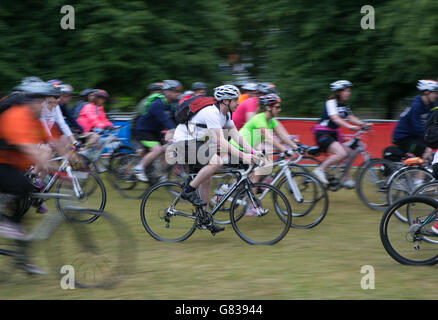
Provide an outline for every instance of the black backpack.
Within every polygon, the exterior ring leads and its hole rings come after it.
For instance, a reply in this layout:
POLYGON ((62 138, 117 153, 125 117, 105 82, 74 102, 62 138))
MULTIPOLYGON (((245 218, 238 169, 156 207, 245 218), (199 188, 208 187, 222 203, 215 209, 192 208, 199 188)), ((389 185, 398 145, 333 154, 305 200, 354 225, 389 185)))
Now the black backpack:
POLYGON ((179 124, 187 123, 194 115, 205 107, 212 105, 217 103, 217 101, 214 97, 202 96, 194 96, 178 104, 177 105, 175 111, 175 121, 179 124))
POLYGON ((429 116, 425 125, 425 136, 424 138, 426 143, 429 147, 433 149, 437 149, 438 147, 438 110, 434 110, 429 116))

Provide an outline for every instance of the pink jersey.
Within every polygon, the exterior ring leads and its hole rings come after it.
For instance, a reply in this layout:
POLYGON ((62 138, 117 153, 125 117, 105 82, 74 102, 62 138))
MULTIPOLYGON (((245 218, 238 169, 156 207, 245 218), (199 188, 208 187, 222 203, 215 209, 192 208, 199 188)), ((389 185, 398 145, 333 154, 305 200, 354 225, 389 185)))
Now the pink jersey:
POLYGON ((84 130, 84 132, 88 132, 94 128, 103 128, 107 126, 111 126, 113 125, 107 118, 105 114, 103 106, 97 106, 93 103, 89 103, 84 106, 81 110, 78 117, 77 122, 84 130))
POLYGON ((257 97, 253 97, 245 100, 240 104, 238 105, 237 110, 233 112, 232 119, 238 131, 242 127, 243 127, 246 122, 246 115, 248 112, 253 113, 255 113, 258 107, 258 99, 257 97))

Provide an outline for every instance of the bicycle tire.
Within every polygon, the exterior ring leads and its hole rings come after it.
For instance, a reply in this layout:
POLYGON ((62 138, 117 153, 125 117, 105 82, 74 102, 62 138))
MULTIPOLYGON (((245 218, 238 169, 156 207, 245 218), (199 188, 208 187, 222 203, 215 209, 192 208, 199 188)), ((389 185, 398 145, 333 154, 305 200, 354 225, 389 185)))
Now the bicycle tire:
POLYGON ((431 237, 438 237, 430 233, 428 225, 420 228, 420 224, 417 219, 426 217, 438 208, 438 201, 427 197, 417 196, 409 196, 399 200, 387 208, 382 217, 379 230, 382 244, 386 251, 393 259, 402 264, 417 266, 432 265, 438 263, 438 246, 436 242, 432 243, 424 238, 431 237), (410 223, 402 223, 395 213, 398 211, 405 211, 401 208, 406 205, 406 214, 410 223), (404 247, 407 243, 411 243, 405 250, 404 247))
POLYGON ((322 183, 315 177, 311 174, 297 172, 299 173, 292 173, 292 177, 296 182, 301 194, 303 198, 301 202, 297 201, 293 193, 287 182, 286 176, 277 183, 276 187, 287 196, 291 205, 293 220, 290 227, 304 229, 313 228, 323 221, 328 211, 329 203, 328 194, 326 189, 322 183), (285 185, 285 190, 281 189, 285 185), (316 215, 312 214, 316 211, 316 215))
POLYGON ((368 207, 373 210, 385 210, 388 205, 387 196, 386 197, 387 183, 389 178, 397 166, 397 164, 387 159, 377 159, 375 158, 366 163, 362 168, 356 178, 356 192, 360 200, 368 207), (371 185, 367 185, 367 181, 371 181, 371 185))
POLYGON ((180 242, 185 240, 191 236, 196 229, 194 208, 192 204, 187 201, 181 199, 176 203, 177 211, 186 216, 176 214, 172 216, 168 210, 177 196, 178 198, 183 186, 175 182, 168 181, 157 184, 149 188, 144 195, 140 209, 140 216, 143 226, 148 234, 158 241, 171 242, 180 242), (178 233, 176 236, 172 236, 173 232, 178 233), (169 192, 169 189, 172 189, 176 192, 169 192))
POLYGON ((98 212, 103 212, 106 205, 106 189, 103 182, 95 172, 89 171, 91 172, 80 172, 76 173, 76 177, 78 174, 87 175, 87 179, 77 179, 81 184, 81 188, 84 193, 83 197, 79 198, 76 197, 74 191, 73 186, 69 180, 59 178, 56 187, 56 193, 72 194, 72 199, 67 200, 63 199, 55 199, 56 206, 59 211, 65 218, 68 222, 76 222, 88 224, 99 218, 99 215, 93 215, 89 218, 89 214, 85 214, 84 218, 80 218, 80 215, 69 216, 64 207, 79 204, 83 209, 86 201, 93 195, 98 195, 93 197, 91 201, 87 203, 87 209, 94 210, 98 212), (93 182, 91 188, 89 186, 90 183, 89 176, 93 182))
MULTIPOLYGON (((387 197, 388 205, 391 205, 403 197, 411 195, 421 184, 424 184, 434 179, 433 175, 425 168, 416 166, 410 167, 404 167, 399 170, 392 175, 388 181, 387 197), (424 176, 417 180, 419 182, 415 181, 415 177, 418 177, 419 174, 424 174, 424 176)), ((396 216, 403 222, 407 222, 407 219, 400 213, 396 212, 396 216)))
POLYGON ((48 259, 55 274, 62 276, 67 273, 64 267, 73 267, 75 288, 102 288, 107 289, 112 288, 128 277, 135 268, 137 253, 135 239, 127 225, 117 217, 109 213, 85 208, 77 208, 70 211, 69 216, 76 213, 94 215, 99 216, 99 223, 93 224, 85 224, 66 221, 57 227, 54 233, 48 239, 47 251, 48 259))
POLYGON ((266 188, 275 193, 277 197, 282 199, 282 209, 285 213, 287 219, 284 219, 284 214, 279 214, 274 205, 274 196, 271 195, 262 199, 257 198, 248 188, 242 188, 237 191, 230 207, 230 219, 233 229, 242 240, 253 245, 272 245, 277 243, 284 238, 290 229, 292 220, 292 214, 289 202, 284 194, 274 186, 263 183, 253 183, 250 188, 266 188), (269 210, 262 215, 248 216, 245 214, 249 208, 249 204, 255 201, 257 206, 259 206, 264 210, 269 210), (264 234, 275 228, 275 237, 269 236, 265 238, 264 234), (238 200, 246 198, 244 205, 239 204, 238 200), (260 200, 272 200, 262 203, 260 200), (260 239, 254 239, 260 237, 260 239))

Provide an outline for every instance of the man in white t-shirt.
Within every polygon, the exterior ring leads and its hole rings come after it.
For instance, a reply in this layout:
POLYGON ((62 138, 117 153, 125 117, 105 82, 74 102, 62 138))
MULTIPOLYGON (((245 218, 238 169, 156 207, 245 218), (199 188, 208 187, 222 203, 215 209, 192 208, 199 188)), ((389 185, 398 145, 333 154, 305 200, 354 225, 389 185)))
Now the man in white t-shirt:
MULTIPOLYGON (((253 150, 251 146, 239 134, 231 118, 231 113, 237 108, 238 102, 238 98, 240 94, 238 88, 232 85, 225 85, 215 88, 214 93, 217 104, 212 105, 205 107, 199 111, 193 116, 188 124, 179 124, 176 129, 173 137, 176 144, 176 150, 178 154, 178 163, 195 164, 202 166, 202 168, 197 174, 195 178, 182 190, 181 197, 189 201, 198 206, 206 205, 210 196, 210 186, 211 178, 220 168, 223 164, 225 159, 230 155, 234 159, 241 159, 242 163, 251 164, 263 155, 261 152, 253 150), (239 150, 228 142, 229 137, 236 141, 243 148, 245 152, 239 150), (201 199, 196 191, 199 188, 201 199), (228 138, 223 134, 225 128, 228 138)), ((213 226, 215 232, 222 231, 224 227, 213 226)))

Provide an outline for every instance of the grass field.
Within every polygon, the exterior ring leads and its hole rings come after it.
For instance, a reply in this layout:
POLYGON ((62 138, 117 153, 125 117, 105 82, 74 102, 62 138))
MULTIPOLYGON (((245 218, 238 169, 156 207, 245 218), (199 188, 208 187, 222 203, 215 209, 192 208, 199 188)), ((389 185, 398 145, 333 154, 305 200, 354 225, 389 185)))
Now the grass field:
MULTIPOLYGON (((425 267, 403 266, 392 259, 383 248, 379 236, 380 212, 370 210, 361 203, 354 190, 341 190, 337 192, 329 192, 330 202, 329 211, 325 219, 316 228, 305 230, 291 229, 285 239, 273 246, 251 246, 242 241, 234 232, 230 225, 226 226, 226 230, 213 237, 209 232, 197 230, 189 239, 181 243, 164 243, 154 240, 145 232, 139 217, 140 201, 122 198, 104 179, 108 193, 107 209, 128 224, 136 239, 137 261, 135 270, 128 278, 113 289, 86 289, 62 290, 58 276, 52 273, 48 275, 31 277, 20 274, 14 276, 0 284, 0 299, 145 299, 150 300, 203 299, 280 299, 284 300, 303 299, 438 299, 438 293, 433 290, 435 266, 425 267), (362 266, 373 266, 375 275, 374 289, 364 290, 361 286, 361 280, 366 274, 361 272, 362 266)), ((32 208, 27 219, 38 219, 32 208)), ((3 266, 9 261, 6 257, 0 257, 0 262, 3 266)))

